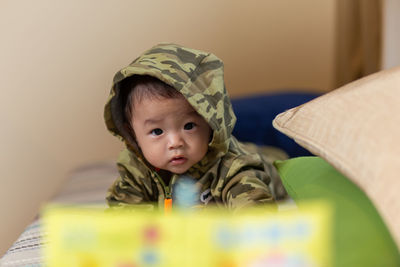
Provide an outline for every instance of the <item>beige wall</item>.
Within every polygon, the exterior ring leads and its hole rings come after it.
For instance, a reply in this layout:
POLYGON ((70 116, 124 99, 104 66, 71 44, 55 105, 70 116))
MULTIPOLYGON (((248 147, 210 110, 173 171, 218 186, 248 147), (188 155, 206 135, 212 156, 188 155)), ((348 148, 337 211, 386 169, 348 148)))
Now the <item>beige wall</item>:
POLYGON ((400 16, 399 18, 400 10, 400 1, 396 0, 383 0, 383 31, 382 35, 383 43, 382 68, 385 69, 391 68, 400 65, 400 30, 400 16))
POLYGON ((178 0, 130 1, 126 0, 68 1, 40 0, 33 1, 1 0, 0 5, 0 82, 1 86, 0 111, 1 126, 0 139, 0 255, 15 240, 22 229, 32 220, 42 203, 53 194, 68 171, 77 165, 96 160, 115 158, 121 147, 120 143, 107 133, 102 120, 102 108, 107 96, 113 75, 118 69, 132 61, 136 55, 154 44, 164 41, 175 42, 195 48, 212 51, 225 61, 227 90, 234 96, 283 88, 306 88, 323 91, 333 89, 335 8, 334 0, 319 1, 315 0, 247 1, 217 0, 190 1, 178 0))

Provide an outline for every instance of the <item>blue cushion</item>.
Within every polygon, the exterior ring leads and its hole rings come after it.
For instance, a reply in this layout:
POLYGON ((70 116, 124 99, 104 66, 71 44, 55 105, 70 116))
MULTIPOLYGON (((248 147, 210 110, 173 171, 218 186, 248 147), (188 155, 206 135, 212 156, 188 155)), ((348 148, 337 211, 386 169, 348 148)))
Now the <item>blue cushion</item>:
POLYGON ((311 155, 311 153, 297 144, 290 138, 274 129, 272 125, 272 121, 279 113, 307 102, 320 95, 316 93, 302 92, 297 92, 285 91, 285 92, 254 95, 245 97, 233 98, 232 103, 234 111, 237 117, 237 122, 233 132, 234 136, 241 141, 250 142, 260 145, 266 145, 278 147, 284 150, 290 157, 307 156, 311 155))

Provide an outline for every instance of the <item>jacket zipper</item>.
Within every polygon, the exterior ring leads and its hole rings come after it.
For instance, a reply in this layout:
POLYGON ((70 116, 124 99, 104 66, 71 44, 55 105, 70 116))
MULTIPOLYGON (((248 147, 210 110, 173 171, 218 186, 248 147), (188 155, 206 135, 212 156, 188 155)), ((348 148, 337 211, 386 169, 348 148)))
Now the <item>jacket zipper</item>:
MULTIPOLYGON (((161 184, 163 188, 165 194, 164 203, 164 211, 166 214, 171 212, 172 208, 172 197, 171 186, 166 186, 164 182, 160 176, 159 176, 157 172, 154 172, 155 175, 161 184)), ((171 180, 172 182, 172 179, 171 180)))

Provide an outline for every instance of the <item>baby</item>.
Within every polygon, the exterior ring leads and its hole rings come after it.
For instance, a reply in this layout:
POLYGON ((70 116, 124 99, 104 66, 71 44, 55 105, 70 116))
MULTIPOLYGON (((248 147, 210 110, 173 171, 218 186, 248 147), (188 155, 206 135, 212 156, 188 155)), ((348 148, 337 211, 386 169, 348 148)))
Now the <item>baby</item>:
POLYGON ((110 206, 139 205, 154 208, 169 209, 176 201, 176 185, 183 179, 191 179, 197 190, 190 191, 194 200, 194 206, 203 207, 212 203, 217 206, 235 210, 261 203, 275 203, 271 181, 279 180, 278 175, 270 161, 253 145, 241 143, 231 135, 236 119, 224 83, 222 61, 213 54, 172 44, 163 44, 153 47, 115 75, 109 99, 105 107, 105 118, 108 129, 125 142, 126 147, 119 156, 118 165, 120 176, 111 187, 107 196, 107 200, 110 206))

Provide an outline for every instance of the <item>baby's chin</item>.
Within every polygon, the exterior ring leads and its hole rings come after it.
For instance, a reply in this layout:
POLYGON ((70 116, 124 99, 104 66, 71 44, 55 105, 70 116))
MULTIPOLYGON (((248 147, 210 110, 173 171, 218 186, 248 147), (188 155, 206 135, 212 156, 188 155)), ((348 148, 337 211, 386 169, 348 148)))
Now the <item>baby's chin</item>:
POLYGON ((174 174, 182 174, 186 172, 189 168, 164 168, 166 169, 162 168, 160 169, 170 172, 174 174))
POLYGON ((176 170, 170 169, 172 170, 167 170, 170 172, 174 174, 181 174, 185 173, 188 169, 182 170, 176 170))

